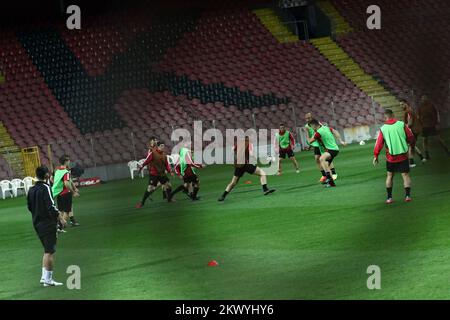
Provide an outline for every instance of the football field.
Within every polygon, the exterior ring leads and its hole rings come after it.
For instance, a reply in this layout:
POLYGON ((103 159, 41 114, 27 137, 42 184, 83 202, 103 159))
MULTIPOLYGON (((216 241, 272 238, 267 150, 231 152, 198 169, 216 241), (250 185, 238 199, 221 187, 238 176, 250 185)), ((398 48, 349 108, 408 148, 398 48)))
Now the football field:
MULTIPOLYGON (((396 176, 394 184, 394 205, 385 205, 385 167, 384 154, 380 159, 380 165, 374 169, 372 162, 373 140, 364 146, 352 145, 342 148, 336 162, 338 176, 337 187, 327 189, 318 183, 319 175, 311 151, 296 154, 302 171, 297 175, 290 162, 284 162, 284 175, 267 177, 269 186, 278 190, 270 196, 263 196, 258 177, 246 175, 222 204, 217 201, 233 173, 233 166, 210 166, 200 171, 201 189, 199 193, 202 201, 192 202, 182 193, 177 194, 175 203, 163 202, 161 190, 156 191, 142 209, 135 209, 135 204, 140 200, 149 178, 116 181, 81 189, 81 197, 74 199, 74 212, 81 225, 59 236, 56 257, 55 279, 64 283, 69 275, 65 270, 72 265, 80 266, 81 274, 81 289, 70 290, 66 287, 44 288, 39 285, 42 251, 41 245, 34 231, 24 197, 0 201, 0 242, 2 283, 0 287, 0 299, 309 299, 450 299, 450 170, 448 158, 436 146, 431 149, 432 160, 411 170, 413 203, 404 203, 401 176, 396 176), (367 268, 371 265, 379 266, 381 273, 381 290, 369 290, 367 286, 367 268), (220 264, 216 267, 208 267, 207 262, 214 259, 220 264)), ((174 176, 171 183, 175 188, 181 181, 174 176)))

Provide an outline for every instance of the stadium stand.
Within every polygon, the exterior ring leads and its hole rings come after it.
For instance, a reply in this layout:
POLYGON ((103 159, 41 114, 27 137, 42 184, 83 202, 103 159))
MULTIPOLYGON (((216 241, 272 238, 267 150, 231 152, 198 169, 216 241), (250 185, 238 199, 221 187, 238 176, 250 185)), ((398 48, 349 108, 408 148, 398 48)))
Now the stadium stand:
POLYGON ((450 28, 450 3, 445 0, 408 1, 404 0, 396 1, 381 0, 376 3, 382 8, 382 28, 384 32, 375 32, 367 30, 366 22, 363 15, 354 14, 366 9, 372 3, 366 0, 354 1, 332 0, 333 4, 352 26, 356 31, 352 33, 339 35, 337 40, 341 47, 358 62, 366 72, 381 80, 384 85, 398 97, 411 99, 413 91, 415 102, 422 93, 427 93, 439 107, 448 106, 449 92, 450 66, 448 62, 450 50, 449 32, 450 28))
POLYGON ((95 19, 89 19, 83 25, 83 31, 73 30, 69 30, 62 26, 57 29, 63 39, 75 56, 80 62, 89 77, 97 76, 103 74, 106 70, 107 66, 111 63, 115 55, 123 53, 127 48, 131 37, 124 29, 119 27, 121 24, 115 24, 116 20, 116 15, 111 14, 99 16, 95 19))
POLYGON ((279 42, 250 8, 240 6, 232 8, 207 9, 198 14, 183 12, 182 16, 158 16, 142 10, 129 14, 114 12, 84 22, 83 29, 72 32, 57 24, 21 30, 2 30, 0 41, 0 68, 7 80, 0 93, 1 118, 18 147, 38 145, 41 149, 43 163, 50 163, 46 145, 51 143, 53 162, 60 153, 67 153, 85 167, 115 163, 124 163, 143 156, 148 135, 159 135, 169 145, 171 128, 191 127, 193 120, 202 120, 218 129, 248 127, 272 128, 283 122, 292 127, 301 126, 303 113, 313 110, 317 117, 341 128, 371 124, 380 119, 380 105, 373 107, 371 99, 340 72, 310 43, 303 41, 279 42))
POLYGON ((5 158, 1 155, 0 156, 0 180, 4 180, 15 176, 15 173, 11 172, 11 170, 8 163, 5 158))
POLYGON ((40 74, 28 56, 13 31, 3 31, 0 40, 0 56, 2 71, 6 77, 6 81, 0 92, 0 107, 1 111, 0 120, 7 128, 16 145, 24 147, 44 144, 59 138, 66 139, 80 135, 79 131, 57 101, 40 74))
MULTIPOLYGON (((333 115, 330 106, 332 99, 337 103, 346 103, 352 106, 359 105, 364 110, 370 110, 370 99, 339 72, 311 45, 305 42, 287 43, 279 43, 261 24, 255 15, 248 10, 240 11, 231 10, 225 13, 207 12, 204 19, 200 20, 195 31, 185 36, 177 47, 171 48, 160 66, 164 70, 177 70, 183 66, 187 75, 206 83, 219 81, 230 87, 235 86, 242 90, 249 90, 257 94, 273 92, 279 97, 288 97, 290 104, 256 109, 261 118, 267 119, 262 125, 277 126, 279 121, 285 121, 293 126, 291 106, 295 106, 300 114, 313 107, 321 118, 331 120, 333 115)), ((343 110, 336 109, 336 116, 342 126, 361 123, 370 123, 374 118, 363 112, 352 116, 343 110)), ((240 119, 239 113, 233 118, 240 119)))
MULTIPOLYGON (((449 1, 443 0, 401 0, 395 1, 381 0, 376 3, 382 10, 382 27, 388 27, 401 25, 407 22, 414 22, 414 26, 425 26, 433 22, 431 19, 447 19, 450 8, 449 1)), ((359 0, 355 1, 349 0, 330 0, 337 9, 356 30, 367 30, 366 22, 367 16, 358 13, 367 11, 368 6, 373 5, 373 1, 367 0, 359 0)), ((399 30, 398 34, 402 34, 399 30)))

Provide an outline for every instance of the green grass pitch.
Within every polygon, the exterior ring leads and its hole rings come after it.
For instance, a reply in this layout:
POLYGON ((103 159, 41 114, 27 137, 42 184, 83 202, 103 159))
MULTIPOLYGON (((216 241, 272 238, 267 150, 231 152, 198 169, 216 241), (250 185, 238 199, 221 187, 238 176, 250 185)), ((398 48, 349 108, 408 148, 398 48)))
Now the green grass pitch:
MULTIPOLYGON (((412 170, 413 203, 403 203, 403 189, 400 176, 395 179, 394 192, 395 204, 385 206, 385 169, 384 156, 377 169, 371 165, 373 141, 364 146, 353 145, 343 148, 336 162, 339 177, 337 188, 326 189, 317 183, 319 176, 310 151, 297 154, 301 169, 300 175, 295 173, 291 164, 285 161, 283 176, 269 176, 269 185, 278 191, 267 197, 263 196, 257 177, 246 175, 224 203, 216 202, 234 172, 231 166, 210 166, 200 171, 202 201, 193 203, 180 193, 176 197, 177 203, 167 204, 158 190, 142 210, 133 208, 146 187, 147 179, 117 181, 83 189, 81 197, 74 200, 75 213, 82 226, 68 229, 68 233, 59 236, 56 258, 55 280, 66 282, 66 268, 72 264, 81 267, 81 290, 70 290, 66 287, 44 288, 39 285, 42 249, 32 227, 30 214, 26 210, 24 197, 0 202, 0 239, 2 284, 0 288, 0 299, 391 299, 448 299, 450 279, 450 173, 448 160, 440 149, 432 149, 433 160, 412 170), (378 265, 381 269, 381 290, 369 290, 366 285, 368 265, 378 265), (220 262, 218 267, 206 266, 212 258, 220 262), (243 184, 248 179, 253 184, 243 184)), ((172 178, 173 187, 179 185, 180 179, 172 178)))

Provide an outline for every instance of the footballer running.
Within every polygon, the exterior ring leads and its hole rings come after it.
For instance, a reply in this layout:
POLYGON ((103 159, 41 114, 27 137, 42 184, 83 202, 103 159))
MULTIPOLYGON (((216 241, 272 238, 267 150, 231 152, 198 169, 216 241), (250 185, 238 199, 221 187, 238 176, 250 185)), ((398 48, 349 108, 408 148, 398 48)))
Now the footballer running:
POLYGON ((218 201, 224 201, 227 196, 233 189, 237 184, 242 176, 246 173, 258 175, 260 178, 260 183, 261 183, 264 195, 268 195, 276 191, 275 189, 269 189, 267 185, 267 177, 265 171, 252 163, 256 163, 253 153, 253 145, 249 141, 248 135, 246 136, 244 142, 240 141, 234 145, 233 149, 234 153, 234 174, 231 181, 227 186, 224 192, 218 201))

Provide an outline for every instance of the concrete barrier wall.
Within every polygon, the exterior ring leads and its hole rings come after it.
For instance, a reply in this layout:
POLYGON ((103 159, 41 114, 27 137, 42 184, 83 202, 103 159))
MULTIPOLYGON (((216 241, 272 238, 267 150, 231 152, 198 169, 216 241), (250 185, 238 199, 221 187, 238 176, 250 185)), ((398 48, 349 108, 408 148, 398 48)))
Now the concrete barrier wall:
POLYGON ((85 174, 84 172, 83 177, 100 177, 101 181, 109 181, 122 179, 126 178, 130 178, 130 171, 128 167, 127 163, 122 163, 120 164, 115 164, 104 166, 99 166, 85 169, 85 174))

